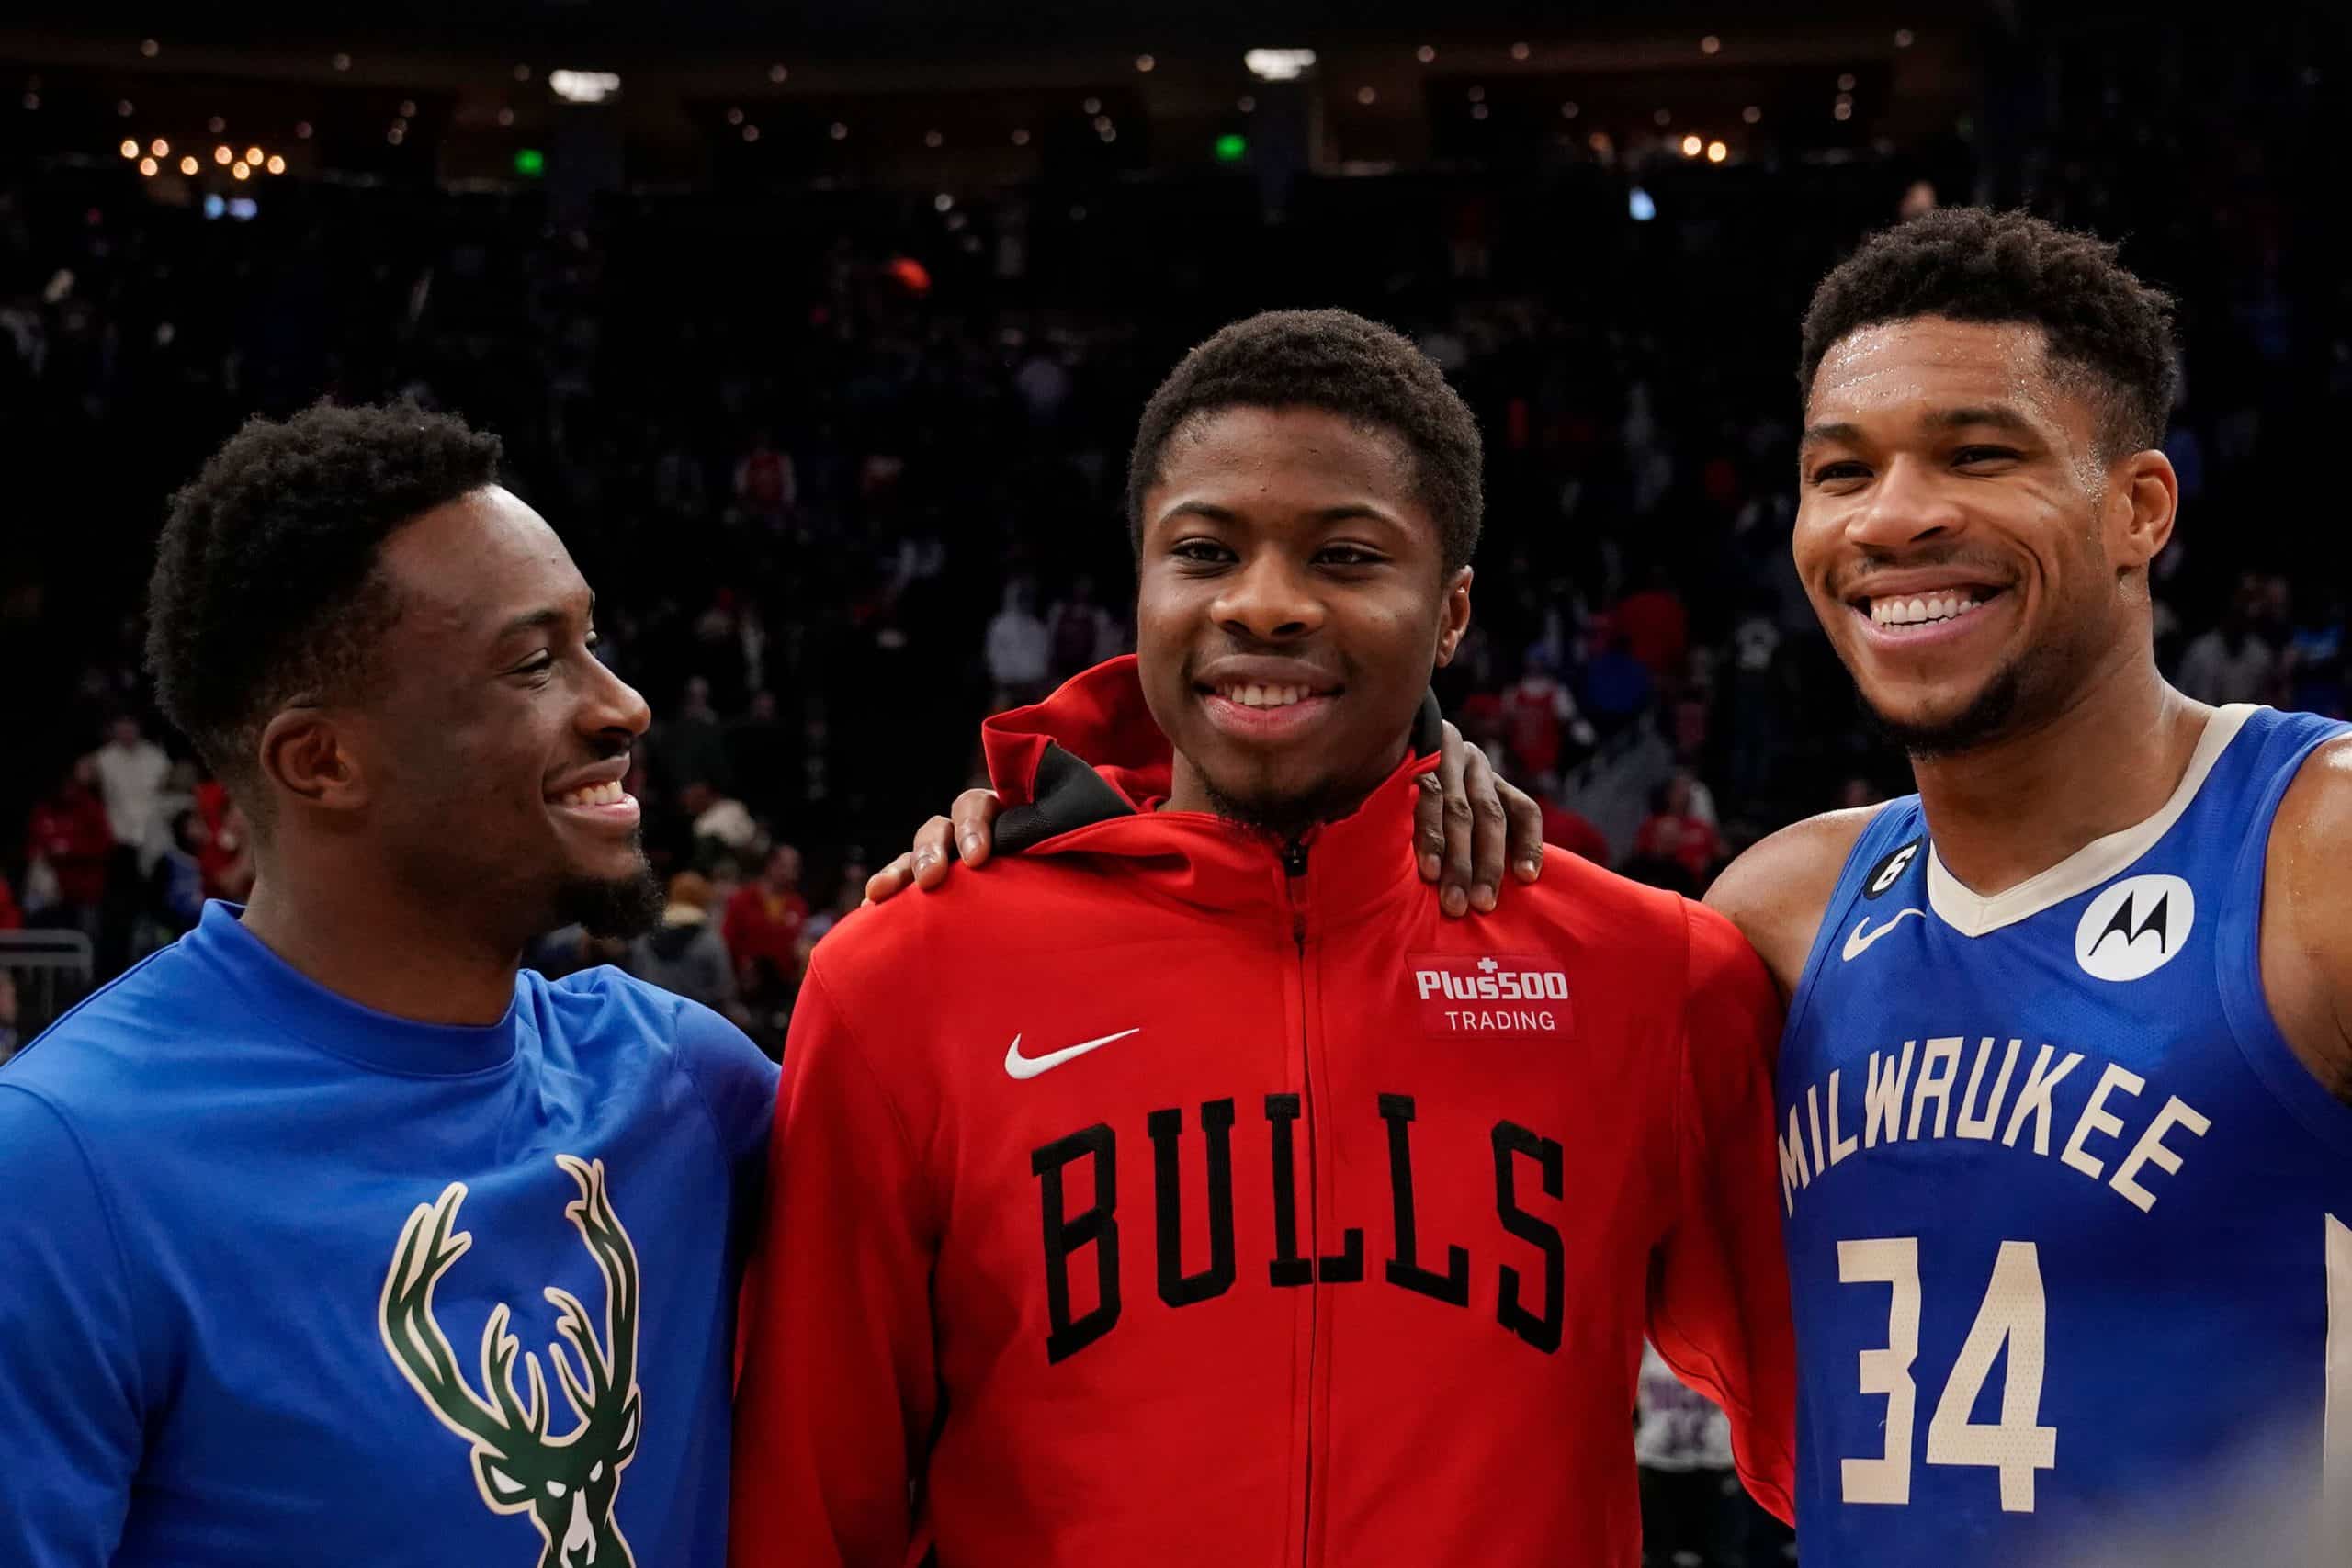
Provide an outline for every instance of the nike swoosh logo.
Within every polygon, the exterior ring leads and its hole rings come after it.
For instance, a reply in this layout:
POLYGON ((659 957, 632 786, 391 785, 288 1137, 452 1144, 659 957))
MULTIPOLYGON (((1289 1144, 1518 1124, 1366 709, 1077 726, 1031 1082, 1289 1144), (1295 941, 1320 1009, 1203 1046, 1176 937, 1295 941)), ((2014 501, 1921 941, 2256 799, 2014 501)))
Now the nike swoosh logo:
POLYGON ((1898 912, 1884 924, 1874 930, 1869 929, 1869 918, 1864 916, 1846 941, 1843 951, 1843 960, 1849 963, 1896 927, 1901 919, 1908 916, 1917 916, 1924 919, 1924 910, 1909 907, 1898 912))
POLYGON ((1139 1026, 1067 1047, 1040 1056, 1023 1056, 1020 1049, 1022 1036, 1017 1034, 1006 1055, 1004 1066, 1009 1076, 1018 1081, 1033 1078, 1055 1067, 1105 1045, 1140 1032, 1139 1026))

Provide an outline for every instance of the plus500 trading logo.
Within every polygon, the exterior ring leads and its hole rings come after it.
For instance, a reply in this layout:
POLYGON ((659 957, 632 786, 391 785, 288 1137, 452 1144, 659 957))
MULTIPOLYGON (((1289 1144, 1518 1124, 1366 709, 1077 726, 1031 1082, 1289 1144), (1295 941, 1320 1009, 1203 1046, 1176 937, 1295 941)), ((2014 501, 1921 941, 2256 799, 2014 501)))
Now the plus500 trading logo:
POLYGON ((1414 976, 1420 1000, 1440 997, 1459 1002, 1566 1000, 1569 995, 1566 976, 1559 970, 1515 970, 1503 967, 1502 962, 1491 957, 1477 961, 1476 972, 1464 975, 1443 969, 1418 969, 1414 976))
POLYGON ((1560 1036, 1573 1032, 1566 973, 1532 955, 1488 955, 1476 958, 1445 954, 1419 954, 1408 958, 1424 1032, 1434 1037, 1477 1035, 1560 1036))

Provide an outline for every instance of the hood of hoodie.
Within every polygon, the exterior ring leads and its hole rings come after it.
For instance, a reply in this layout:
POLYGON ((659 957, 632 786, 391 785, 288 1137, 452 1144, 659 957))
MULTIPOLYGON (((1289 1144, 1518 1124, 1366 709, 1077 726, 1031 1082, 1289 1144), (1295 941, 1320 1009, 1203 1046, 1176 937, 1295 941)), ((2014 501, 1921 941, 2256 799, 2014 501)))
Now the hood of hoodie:
POLYGON ((1204 812, 1157 810, 1171 789, 1173 753, 1145 702, 1135 655, 1126 655, 1081 672, 1041 703, 992 716, 982 728, 991 785, 1003 804, 995 832, 999 852, 1109 856, 1169 897, 1215 909, 1315 904, 1340 920, 1401 889, 1421 892, 1409 833, 1419 776, 1437 768, 1442 720, 1433 694, 1423 699, 1405 760, 1352 813, 1312 827, 1299 841, 1306 851, 1305 888, 1294 888, 1283 845, 1272 836, 1204 812))

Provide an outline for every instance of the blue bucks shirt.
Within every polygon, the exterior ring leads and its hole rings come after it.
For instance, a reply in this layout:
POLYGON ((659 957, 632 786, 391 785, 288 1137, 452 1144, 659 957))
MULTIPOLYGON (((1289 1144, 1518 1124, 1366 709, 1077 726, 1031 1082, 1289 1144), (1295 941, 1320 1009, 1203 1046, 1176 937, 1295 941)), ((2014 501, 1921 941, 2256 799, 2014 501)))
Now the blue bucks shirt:
POLYGON ((1794 999, 1779 1064, 1780 1170, 1801 1355, 1799 1531, 1806 1568, 2031 1568, 2134 1533, 2189 1525, 2256 1459, 2290 1512, 2343 1504, 2352 1475, 2352 1118, 2292 1056, 2265 1004, 2256 950, 2267 843, 2278 800, 2312 748, 2346 727, 2241 705, 2216 713, 2177 793, 2160 812, 1997 897, 1974 897, 1942 870, 1915 796, 1883 808, 1851 853, 1794 999))
POLYGON ((0 1071, 0 1561, 12 1568, 331 1563, 717 1566, 723 1562, 738 1230, 771 1119, 776 1069, 718 1015, 603 968, 554 983, 525 972, 505 1019, 486 1029, 418 1026, 344 1001, 284 965, 216 902, 194 931, 82 1006, 0 1071))

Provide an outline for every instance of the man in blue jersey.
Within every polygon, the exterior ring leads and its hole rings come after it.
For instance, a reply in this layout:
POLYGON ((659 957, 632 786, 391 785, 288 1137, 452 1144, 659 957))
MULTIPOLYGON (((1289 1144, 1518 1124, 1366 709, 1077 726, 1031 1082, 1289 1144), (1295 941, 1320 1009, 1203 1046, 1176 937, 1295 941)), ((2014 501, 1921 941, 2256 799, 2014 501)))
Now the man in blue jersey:
POLYGON ((416 409, 316 408, 284 423, 249 423, 176 498, 153 574, 149 658, 163 708, 226 782, 255 827, 260 878, 245 908, 209 904, 197 930, 89 999, 0 1071, 0 1557, 11 1568, 293 1563, 714 1565, 723 1562, 737 1239, 771 1119, 776 1072, 741 1034, 709 1010, 601 968, 553 984, 516 968, 528 939, 563 922, 625 935, 659 908, 622 779, 647 706, 594 658, 591 592, 548 525, 497 482, 498 442, 416 409))
POLYGON ((1947 210, 1878 235, 1820 284, 1804 325, 1797 567, 1867 708, 1914 760, 1916 797, 1798 823, 1743 855, 1709 895, 1758 948, 1792 1003, 1777 1077, 1781 1185, 1801 1349, 1799 1530, 1807 1568, 1948 1568, 2091 1560, 2124 1539, 2182 1538, 2224 1479, 2259 1462, 2285 1487, 2285 1526, 2331 1532, 2289 1562, 2343 1562, 2352 1477, 2352 742, 2344 725, 2249 707, 2207 708, 2167 686, 2154 663, 2148 567, 2173 533, 2177 485, 2159 445, 2177 386, 2167 299, 2120 267, 2110 246, 2023 215, 1947 210))

